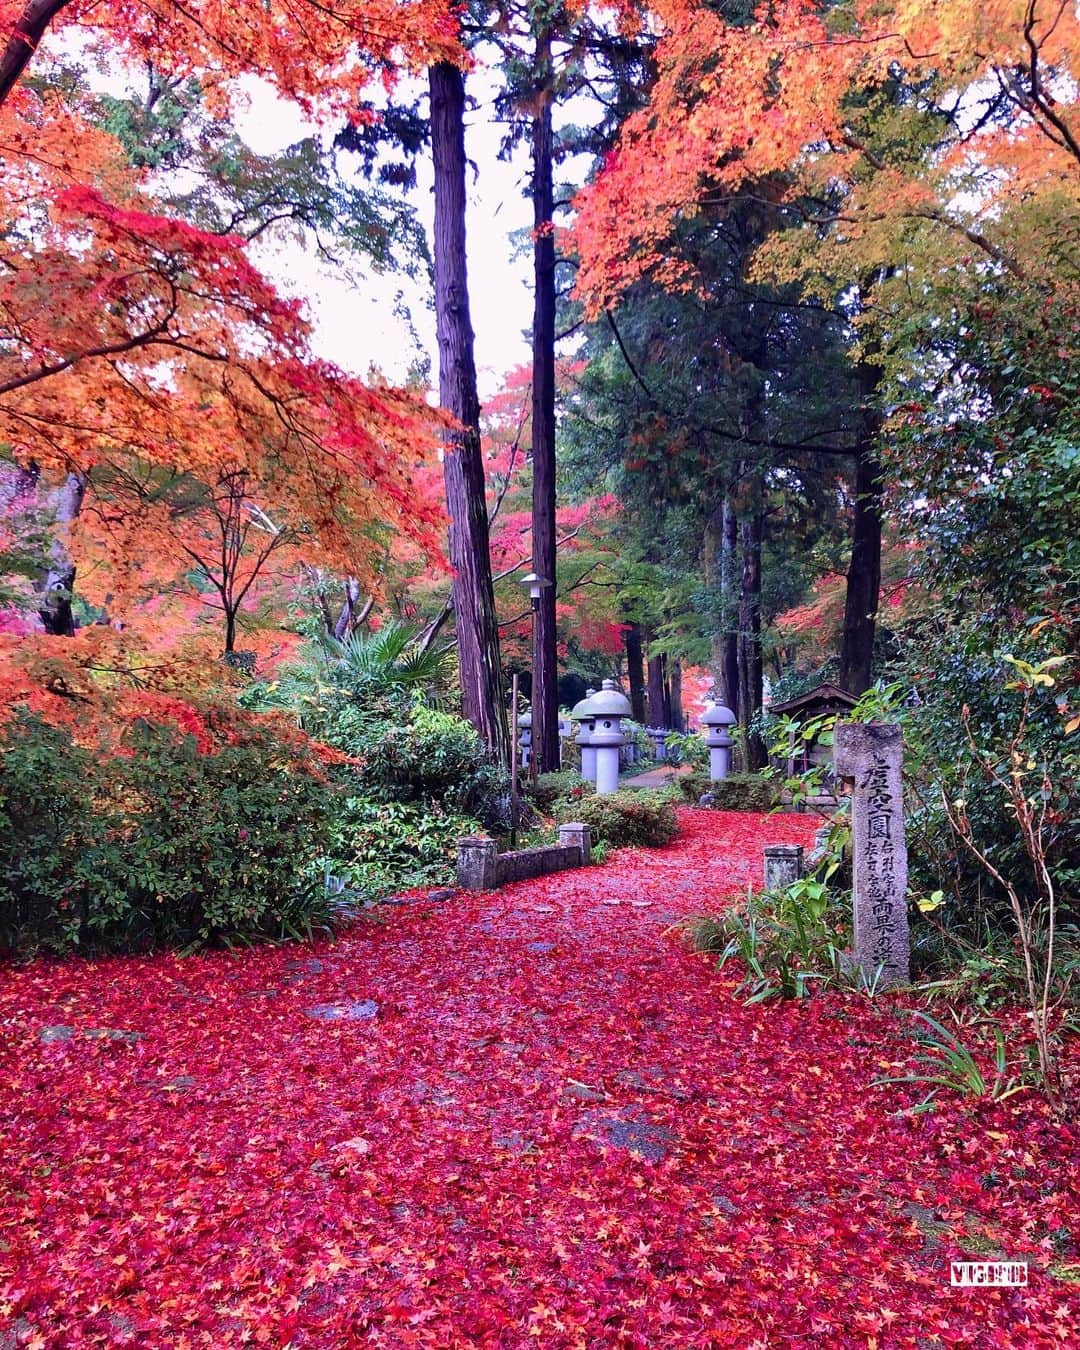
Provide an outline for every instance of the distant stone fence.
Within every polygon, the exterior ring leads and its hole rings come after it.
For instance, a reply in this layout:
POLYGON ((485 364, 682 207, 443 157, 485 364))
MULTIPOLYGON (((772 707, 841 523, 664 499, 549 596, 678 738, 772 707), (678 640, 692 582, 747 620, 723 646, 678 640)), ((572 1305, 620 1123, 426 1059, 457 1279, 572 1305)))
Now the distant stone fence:
POLYGON ((493 889, 511 882, 525 880, 572 868, 589 865, 591 851, 590 829, 586 824, 566 823, 559 826, 558 844, 498 853, 495 840, 480 836, 458 839, 457 877, 459 887, 464 890, 476 891, 493 889))

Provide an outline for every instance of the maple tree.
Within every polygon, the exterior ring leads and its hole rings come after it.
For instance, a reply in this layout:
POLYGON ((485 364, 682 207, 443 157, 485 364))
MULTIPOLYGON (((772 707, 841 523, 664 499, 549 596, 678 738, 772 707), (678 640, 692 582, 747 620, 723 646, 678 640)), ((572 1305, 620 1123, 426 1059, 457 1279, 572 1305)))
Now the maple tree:
MULTIPOLYGON (((66 543, 101 477, 140 465, 214 482, 238 474, 253 483, 262 509, 275 516, 301 503, 317 558, 370 581, 364 536, 390 522, 436 552, 439 514, 411 502, 410 468, 437 444, 438 423, 419 393, 367 385, 311 355, 309 328, 298 303, 284 299, 250 262, 244 239, 159 214, 148 184, 104 127, 89 120, 79 89, 43 76, 15 82, 45 25, 83 23, 79 7, 32 5, 20 28, 18 6, 5 6, 9 55, 0 92, 4 133, 5 249, 2 289, 4 353, 0 381, 0 432, 20 464, 43 486, 56 484, 57 554, 45 583, 59 609, 44 612, 52 629, 71 631, 68 601, 75 570, 66 543)), ((156 8, 95 7, 88 32, 105 50, 120 55, 148 53, 168 78, 198 72, 210 108, 223 108, 229 79, 248 70, 274 79, 283 92, 307 105, 319 92, 329 110, 355 101, 357 90, 378 72, 390 79, 399 62, 454 49, 449 18, 432 7, 347 6, 308 29, 299 10, 287 22, 258 6, 187 10, 166 3, 156 8), (349 59, 367 41, 366 60, 349 59)))

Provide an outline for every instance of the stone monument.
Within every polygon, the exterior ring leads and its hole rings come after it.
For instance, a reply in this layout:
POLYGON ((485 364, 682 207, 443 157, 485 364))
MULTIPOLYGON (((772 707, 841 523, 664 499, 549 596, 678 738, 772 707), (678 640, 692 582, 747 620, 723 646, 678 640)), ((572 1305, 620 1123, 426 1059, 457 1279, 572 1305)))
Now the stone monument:
POLYGON ((836 726, 834 741, 834 766, 838 778, 852 781, 852 816, 854 896, 854 961, 871 981, 880 967, 879 989, 910 982, 910 946, 907 911, 907 887, 908 871, 903 812, 901 728, 897 725, 841 723, 836 726))

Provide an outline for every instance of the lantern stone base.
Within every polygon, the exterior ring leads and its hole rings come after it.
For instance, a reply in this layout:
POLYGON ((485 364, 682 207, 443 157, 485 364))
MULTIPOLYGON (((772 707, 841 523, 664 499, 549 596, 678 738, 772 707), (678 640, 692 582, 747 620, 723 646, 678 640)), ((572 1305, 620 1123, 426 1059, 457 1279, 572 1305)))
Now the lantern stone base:
POLYGON ((586 824, 567 823, 559 826, 558 844, 498 853, 495 840, 482 837, 459 838, 457 868, 458 884, 461 889, 473 891, 493 889, 512 882, 525 880, 589 864, 591 852, 590 830, 586 824))

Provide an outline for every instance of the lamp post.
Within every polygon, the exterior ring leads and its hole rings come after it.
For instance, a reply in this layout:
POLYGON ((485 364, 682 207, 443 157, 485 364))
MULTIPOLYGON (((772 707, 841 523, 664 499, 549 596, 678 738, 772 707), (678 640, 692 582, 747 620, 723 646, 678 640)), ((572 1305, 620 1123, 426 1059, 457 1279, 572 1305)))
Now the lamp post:
MULTIPOLYGON (((532 665, 531 669, 532 689, 532 701, 535 706, 537 677, 537 670, 539 661, 538 642, 538 618, 541 594, 553 585, 552 581, 535 572, 531 572, 521 579, 520 583, 529 595, 532 614, 532 665)), ((530 778, 535 778, 537 770, 537 754, 531 753, 528 767, 530 778)))

